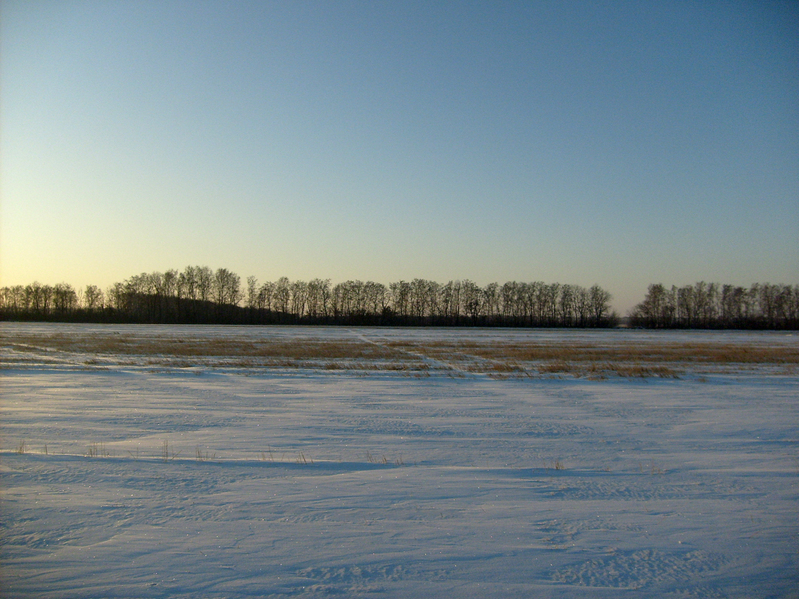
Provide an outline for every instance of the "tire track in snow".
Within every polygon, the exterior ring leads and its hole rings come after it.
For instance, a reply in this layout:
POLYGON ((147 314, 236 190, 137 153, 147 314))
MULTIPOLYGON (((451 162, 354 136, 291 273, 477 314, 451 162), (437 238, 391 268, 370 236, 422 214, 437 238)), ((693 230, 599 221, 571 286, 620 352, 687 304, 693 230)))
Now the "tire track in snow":
POLYGON ((451 573, 442 568, 431 568, 427 569, 399 564, 373 564, 375 565, 319 567, 301 569, 296 573, 299 577, 316 581, 311 589, 317 593, 328 594, 382 592, 386 590, 385 584, 399 582, 404 580, 423 581, 429 582, 447 580, 451 573))
MULTIPOLYGON (((362 333, 352 329, 348 329, 349 333, 366 343, 374 345, 381 348, 402 353, 414 357, 431 366, 431 370, 454 371, 464 376, 485 376, 484 373, 479 373, 471 372, 459 366, 455 363, 431 357, 423 353, 403 348, 390 346, 384 341, 380 341, 368 337, 362 333)), ((378 339, 385 339, 381 337, 378 339)))
POLYGON ((646 549, 633 552, 619 554, 609 558, 593 559, 564 568, 553 573, 552 578, 555 582, 579 586, 633 589, 639 589, 662 583, 691 582, 702 576, 712 574, 721 568, 727 562, 723 556, 702 551, 695 551, 684 553, 667 553, 653 549, 646 549))

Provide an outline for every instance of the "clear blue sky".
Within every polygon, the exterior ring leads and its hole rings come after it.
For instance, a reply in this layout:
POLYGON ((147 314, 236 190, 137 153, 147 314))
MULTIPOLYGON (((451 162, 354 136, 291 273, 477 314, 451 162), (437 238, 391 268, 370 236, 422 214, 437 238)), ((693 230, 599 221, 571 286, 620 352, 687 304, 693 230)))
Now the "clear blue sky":
POLYGON ((265 280, 327 278, 334 280, 471 279, 481 284, 518 280, 600 285, 610 291, 621 314, 642 299, 649 282, 684 285, 700 280, 747 285, 753 282, 799 283, 799 3, 758 1, 516 2, 351 2, 3 0, 0 10, 0 284, 57 283, 108 285, 139 273, 199 264, 265 280))

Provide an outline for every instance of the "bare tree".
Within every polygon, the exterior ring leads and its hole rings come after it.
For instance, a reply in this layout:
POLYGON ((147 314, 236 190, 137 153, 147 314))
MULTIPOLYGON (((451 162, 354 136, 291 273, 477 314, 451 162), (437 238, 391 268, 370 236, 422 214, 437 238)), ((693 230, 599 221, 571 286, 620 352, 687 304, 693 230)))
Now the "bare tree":
POLYGON ((294 317, 300 319, 305 315, 308 299, 308 283, 301 281, 295 281, 290 284, 291 304, 291 312, 294 317))
POLYGON ((610 314, 610 303, 612 299, 612 295, 598 285, 594 284, 589 290, 589 300, 593 326, 601 326, 610 314))
POLYGON ((201 301, 210 301, 213 287, 214 277, 213 271, 208 266, 203 266, 201 267, 195 267, 194 271, 196 288, 197 299, 201 301))
POLYGON ((287 314, 289 313, 290 300, 291 296, 290 289, 290 280, 286 277, 282 277, 275 283, 274 294, 275 309, 280 312, 287 314))
POLYGON ((262 310, 273 310, 273 300, 275 288, 275 282, 266 282, 258 289, 258 308, 262 310))
POLYGON ((257 281, 256 277, 252 276, 247 276, 247 307, 251 310, 255 310, 258 306, 258 296, 257 281))
POLYGON ((330 297, 330 280, 314 279, 308 283, 307 290, 307 309, 309 317, 316 319, 320 317, 327 317, 328 313, 330 297))
POLYGON ((101 310, 104 306, 104 298, 102 290, 98 286, 92 285, 87 285, 84 294, 84 307, 90 312, 101 310))
POLYGON ((408 282, 402 280, 390 284, 389 288, 391 296, 391 301, 395 312, 399 317, 404 318, 408 315, 410 306, 411 286, 408 282))
POLYGON ((222 305, 229 305, 233 306, 238 305, 242 298, 242 294, 240 286, 240 276, 222 267, 216 271, 214 279, 213 288, 214 298, 217 304, 222 305))
POLYGON ((67 283, 58 283, 53 289, 53 305, 54 309, 58 314, 63 315, 70 313, 77 307, 77 295, 73 287, 67 283))
POLYGON ((486 285, 481 291, 481 310, 490 323, 499 314, 499 303, 500 299, 499 292, 499 285, 495 281, 486 285))
POLYGON ((462 303, 464 307, 464 312, 471 318, 473 323, 476 323, 481 313, 481 290, 477 284, 470 280, 466 279, 461 283, 461 293, 462 303))
POLYGON ((559 299, 559 311, 560 315, 559 324, 563 326, 572 326, 574 318, 574 289, 572 285, 565 284, 561 287, 559 299))

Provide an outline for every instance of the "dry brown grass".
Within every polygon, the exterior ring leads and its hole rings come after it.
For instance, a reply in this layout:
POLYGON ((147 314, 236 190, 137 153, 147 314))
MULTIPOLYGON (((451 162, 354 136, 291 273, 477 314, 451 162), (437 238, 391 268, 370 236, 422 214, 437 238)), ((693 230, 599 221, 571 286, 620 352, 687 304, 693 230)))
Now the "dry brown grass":
POLYGON ((439 341, 427 343, 403 341, 392 342, 393 347, 457 365, 468 372, 482 372, 494 376, 533 375, 572 376, 602 379, 614 376, 632 378, 676 378, 684 371, 704 368, 767 365, 795 368, 799 363, 799 348, 756 345, 743 345, 739 343, 677 343, 650 341, 642 343, 622 342, 607 345, 563 342, 555 343, 504 343, 500 341, 481 342, 471 341, 439 341))
POLYGON ((663 378, 675 378, 679 377, 679 371, 669 366, 660 364, 613 363, 581 362, 574 362, 560 360, 544 363, 538 366, 538 372, 543 374, 567 375, 597 379, 603 379, 613 376, 628 378, 648 378, 652 377, 663 378))
POLYGON ((205 356, 236 356, 302 359, 380 359, 407 360, 408 356, 386 347, 359 340, 328 340, 302 339, 286 341, 282 340, 248 340, 231 338, 215 339, 192 338, 142 337, 115 335, 68 336, 61 334, 38 336, 25 336, 15 335, 13 339, 9 339, 16 349, 23 351, 36 351, 42 349, 99 354, 134 355, 161 355, 190 357, 205 356))
POLYGON ((497 342, 484 343, 470 342, 438 342, 427 344, 404 342, 393 342, 391 346, 417 352, 439 359, 449 356, 458 359, 472 357, 498 361, 537 362, 567 361, 572 362, 680 362, 778 364, 799 364, 799 348, 769 347, 752 345, 700 343, 648 343, 644 344, 620 343, 612 345, 593 345, 569 342, 554 344, 532 343, 519 343, 513 344, 497 342))
POLYGON ((799 364, 799 348, 754 345, 701 343, 619 343, 611 345, 593 345, 581 343, 516 343, 465 341, 394 341, 380 345, 358 339, 346 340, 339 339, 249 340, 226 337, 221 339, 150 337, 138 337, 114 334, 69 336, 60 333, 40 336, 2 335, 0 339, 20 351, 52 350, 96 354, 181 356, 185 357, 218 356, 317 360, 321 359, 382 360, 406 362, 414 358, 407 352, 414 352, 434 359, 462 361, 475 358, 495 361, 499 364, 553 361, 668 362, 745 363, 799 364))
POLYGON ((107 333, 75 334, 0 334, 0 344, 18 352, 3 359, 7 363, 19 360, 19 352, 29 352, 46 361, 62 352, 82 353, 81 363, 87 366, 105 364, 98 356, 144 358, 146 362, 156 366, 187 368, 194 366, 221 366, 249 369, 275 368, 294 369, 321 369, 331 371, 393 371, 416 375, 432 372, 480 373, 498 377, 566 375, 599 379, 611 377, 677 377, 682 371, 758 365, 774 366, 795 371, 799 363, 799 347, 723 342, 673 342, 648 338, 641 341, 613 340, 599 344, 567 340, 545 343, 540 341, 460 340, 401 339, 378 344, 359 338, 350 339, 317 337, 256 339, 233 335, 216 338, 190 334, 183 338, 124 332, 120 334, 111 330, 107 333))

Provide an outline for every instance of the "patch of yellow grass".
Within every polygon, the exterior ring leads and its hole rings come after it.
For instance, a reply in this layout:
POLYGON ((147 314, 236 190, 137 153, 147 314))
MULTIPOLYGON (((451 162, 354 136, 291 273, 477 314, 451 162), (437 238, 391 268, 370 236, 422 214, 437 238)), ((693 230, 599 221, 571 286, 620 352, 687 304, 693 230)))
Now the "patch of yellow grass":
POLYGON ((598 345, 565 342, 555 343, 515 343, 464 341, 458 342, 438 342, 427 344, 411 342, 395 342, 388 345, 417 352, 441 359, 447 356, 471 356, 490 360, 528 362, 556 361, 583 362, 607 361, 616 362, 693 362, 718 363, 754 363, 799 364, 799 348, 771 347, 753 345, 701 343, 620 343, 612 345, 598 345))
MULTIPOLYGON (((82 334, 0 334, 0 344, 19 352, 46 354, 50 352, 73 352, 93 355, 145 357, 150 364, 170 367, 223 366, 251 369, 269 368, 318 369, 333 371, 393 371, 411 374, 448 371, 479 373, 502 378, 518 376, 563 375, 600 379, 612 376, 631 377, 676 377, 683 370, 742 365, 771 365, 794 372, 799 364, 799 347, 771 346, 755 343, 669 342, 650 338, 637 342, 633 340, 611 340, 606 344, 564 339, 553 342, 487 340, 475 339, 463 340, 399 339, 378 345, 359 338, 350 339, 305 337, 296 339, 255 339, 232 335, 219 338, 188 335, 185 339, 173 336, 152 336, 143 328, 143 334, 113 331, 82 334)), ((83 361, 88 366, 101 364, 95 357, 83 361)), ((3 359, 8 363, 22 358, 12 356, 3 359)))

